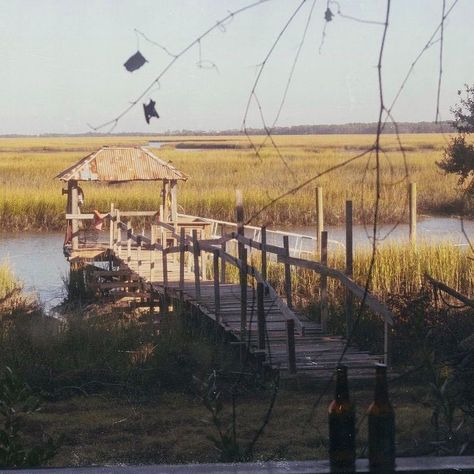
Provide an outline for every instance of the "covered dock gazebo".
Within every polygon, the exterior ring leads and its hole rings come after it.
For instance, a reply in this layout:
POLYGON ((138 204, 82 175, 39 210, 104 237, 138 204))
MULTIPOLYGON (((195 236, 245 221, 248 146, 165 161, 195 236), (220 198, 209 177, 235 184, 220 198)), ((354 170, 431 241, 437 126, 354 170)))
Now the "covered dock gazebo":
POLYGON ((84 218, 80 211, 81 193, 79 182, 93 182, 120 183, 136 181, 162 181, 161 189, 160 220, 167 223, 177 223, 178 219, 177 194, 177 187, 178 181, 186 181, 188 177, 173 166, 157 157, 145 147, 133 146, 105 146, 86 156, 70 167, 58 174, 56 178, 67 183, 67 198, 66 217, 71 226, 72 236, 72 250, 78 249, 78 241, 79 221, 84 218))

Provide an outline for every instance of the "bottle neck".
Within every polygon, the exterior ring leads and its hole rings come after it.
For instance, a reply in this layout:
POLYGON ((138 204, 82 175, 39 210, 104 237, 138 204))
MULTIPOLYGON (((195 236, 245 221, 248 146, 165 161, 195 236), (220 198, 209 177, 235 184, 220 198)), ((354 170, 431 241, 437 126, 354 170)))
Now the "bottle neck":
POLYGON ((378 367, 376 371, 375 392, 375 402, 379 402, 384 403, 389 402, 388 389, 386 374, 386 370, 385 367, 378 367))
POLYGON ((347 371, 345 367, 343 368, 338 368, 337 371, 336 386, 335 399, 338 401, 349 401, 349 394, 347 378, 347 371))

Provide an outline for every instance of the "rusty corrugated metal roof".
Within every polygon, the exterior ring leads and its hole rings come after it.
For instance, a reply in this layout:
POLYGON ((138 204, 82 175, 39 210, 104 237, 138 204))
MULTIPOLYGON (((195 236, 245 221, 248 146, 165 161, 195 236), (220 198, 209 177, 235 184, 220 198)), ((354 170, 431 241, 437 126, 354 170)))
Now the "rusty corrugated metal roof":
POLYGON ((105 146, 100 149, 90 154, 56 176, 56 178, 65 181, 73 180, 82 181, 95 181, 118 182, 141 180, 187 180, 188 176, 178 170, 170 164, 160 159, 144 147, 111 147, 105 146))

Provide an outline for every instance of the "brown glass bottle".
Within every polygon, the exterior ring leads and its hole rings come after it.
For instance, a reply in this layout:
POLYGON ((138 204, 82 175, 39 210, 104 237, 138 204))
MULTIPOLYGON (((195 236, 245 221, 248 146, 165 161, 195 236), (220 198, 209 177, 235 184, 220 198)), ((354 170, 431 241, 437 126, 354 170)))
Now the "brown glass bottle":
POLYGON ((329 453, 331 472, 353 472, 355 469, 355 414, 354 405, 350 402, 347 378, 347 366, 339 365, 336 370, 336 387, 335 398, 331 403, 328 410, 329 420, 329 453))
POLYGON ((374 402, 370 406, 368 410, 369 461, 370 469, 375 472, 393 472, 395 468, 395 421, 394 410, 389 401, 386 371, 386 366, 382 364, 377 364, 376 369, 375 392, 374 402))

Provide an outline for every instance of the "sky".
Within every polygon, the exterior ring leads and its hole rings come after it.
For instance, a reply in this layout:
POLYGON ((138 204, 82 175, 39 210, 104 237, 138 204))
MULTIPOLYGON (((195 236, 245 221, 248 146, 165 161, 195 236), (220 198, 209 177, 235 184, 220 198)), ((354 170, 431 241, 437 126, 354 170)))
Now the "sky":
MULTIPOLYGON (((0 5, 0 90, 0 134, 83 133, 116 117, 144 92, 173 59, 160 48, 141 38, 138 43, 135 28, 176 55, 229 12, 251 4, 252 0, 63 0, 1 0, 0 5), (143 67, 131 73, 122 65, 138 48, 148 61, 143 67)), ((114 131, 158 133, 175 130, 220 130, 241 128, 248 100, 261 64, 284 26, 302 0, 269 0, 234 17, 224 28, 217 28, 201 41, 201 58, 218 68, 198 68, 199 50, 197 44, 179 57, 143 99, 117 122, 114 131), (152 118, 149 126, 144 120, 142 103, 155 100, 160 119, 152 118)), ((316 0, 305 41, 277 125, 328 124, 377 121, 379 108, 377 65, 383 26, 359 22, 337 15, 327 25, 324 43, 320 49, 327 0, 316 0)), ((411 64, 427 42, 441 19, 442 0, 392 0, 382 72, 385 103, 391 104, 411 64)), ((441 119, 451 119, 450 109, 458 99, 457 91, 474 82, 474 46, 472 36, 474 0, 459 0, 445 25, 440 109, 441 119)), ((272 125, 314 0, 306 0, 277 43, 264 68, 256 92, 266 123, 272 125)), ((433 121, 435 116, 441 42, 435 42, 420 59, 393 110, 397 121, 433 121)), ((385 0, 339 0, 342 14, 383 23, 387 6, 385 0)), ((246 119, 247 126, 260 128, 263 120, 254 99, 246 119)), ((331 2, 330 7, 335 14, 338 6, 331 2)), ((445 0, 448 8, 454 0, 445 0)))

